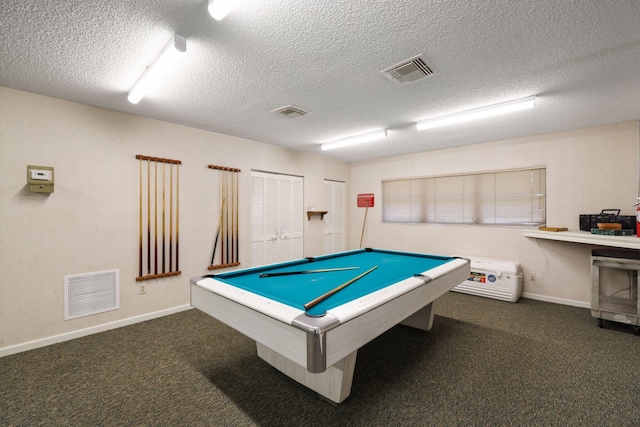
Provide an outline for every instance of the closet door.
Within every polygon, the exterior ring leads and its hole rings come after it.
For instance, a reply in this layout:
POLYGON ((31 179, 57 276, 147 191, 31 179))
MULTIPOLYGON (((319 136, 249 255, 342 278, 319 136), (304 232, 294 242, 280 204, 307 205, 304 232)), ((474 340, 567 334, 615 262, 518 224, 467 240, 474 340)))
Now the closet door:
POLYGON ((279 223, 278 237, 279 243, 278 258, 278 262, 286 261, 303 257, 303 221, 304 215, 302 205, 303 205, 302 190, 302 178, 298 177, 279 175, 279 207, 278 211, 279 223))
POLYGON ((303 257, 303 238, 302 234, 303 220, 302 178, 261 172, 252 172, 252 208, 251 215, 252 229, 251 233, 252 239, 252 266, 268 264, 296 259, 303 257))
POLYGON ((324 239, 324 253, 326 254, 345 251, 345 232, 344 228, 345 220, 345 183, 341 182, 325 180, 324 186, 325 202, 325 207, 328 211, 325 217, 323 241, 324 239))

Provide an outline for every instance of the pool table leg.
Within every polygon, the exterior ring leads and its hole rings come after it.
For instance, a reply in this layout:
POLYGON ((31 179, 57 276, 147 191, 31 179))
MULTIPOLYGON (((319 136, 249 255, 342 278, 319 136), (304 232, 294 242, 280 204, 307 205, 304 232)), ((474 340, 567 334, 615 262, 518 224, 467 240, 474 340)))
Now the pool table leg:
POLYGON ((415 328, 427 331, 431 329, 433 325, 434 316, 435 312, 434 308, 435 300, 429 304, 408 317, 400 324, 408 326, 415 328))
POLYGON ((347 356, 332 366, 328 367, 324 373, 310 373, 303 367, 293 362, 274 351, 258 343, 257 344, 258 356, 277 369, 286 375, 309 388, 324 397, 333 402, 340 403, 350 395, 357 354, 357 350, 347 356))

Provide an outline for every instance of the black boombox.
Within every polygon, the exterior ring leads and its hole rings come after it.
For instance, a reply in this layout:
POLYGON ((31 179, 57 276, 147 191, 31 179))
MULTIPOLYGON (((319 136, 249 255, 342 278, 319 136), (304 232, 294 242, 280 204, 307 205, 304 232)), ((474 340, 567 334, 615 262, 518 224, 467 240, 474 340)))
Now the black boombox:
POLYGON ((619 223, 622 225, 621 229, 636 229, 636 216, 620 215, 620 209, 604 209, 598 214, 579 214, 579 220, 580 230, 585 231, 591 231, 592 228, 598 228, 597 223, 619 223))

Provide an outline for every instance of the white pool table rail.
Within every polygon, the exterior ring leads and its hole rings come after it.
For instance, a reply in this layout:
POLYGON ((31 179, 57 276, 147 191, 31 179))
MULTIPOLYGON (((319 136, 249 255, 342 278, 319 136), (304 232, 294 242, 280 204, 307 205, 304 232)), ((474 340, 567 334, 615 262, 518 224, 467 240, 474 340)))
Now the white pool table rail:
POLYGON ((469 260, 457 259, 424 273, 426 277, 412 277, 366 296, 328 311, 326 321, 333 322, 339 318, 338 324, 313 337, 314 332, 304 331, 296 322, 305 321, 304 311, 273 301, 252 293, 237 289, 211 278, 191 281, 191 297, 192 305, 256 341, 259 356, 295 380, 316 391, 328 399, 338 403, 349 397, 357 350, 387 330, 400 323, 426 330, 432 327, 434 312, 432 302, 469 277, 469 260), (311 348, 309 343, 315 340, 315 348, 311 348), (316 363, 320 359, 321 364, 314 366, 309 363, 316 363))

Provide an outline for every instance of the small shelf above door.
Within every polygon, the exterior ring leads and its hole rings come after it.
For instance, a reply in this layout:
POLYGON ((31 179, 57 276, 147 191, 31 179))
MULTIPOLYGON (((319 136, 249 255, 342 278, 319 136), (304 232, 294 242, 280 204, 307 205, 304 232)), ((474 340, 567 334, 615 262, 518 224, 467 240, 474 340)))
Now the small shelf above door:
POLYGON ((307 212, 308 220, 310 220, 313 215, 320 215, 320 219, 322 220, 324 216, 325 215, 329 212, 328 211, 312 210, 308 210, 307 212))

